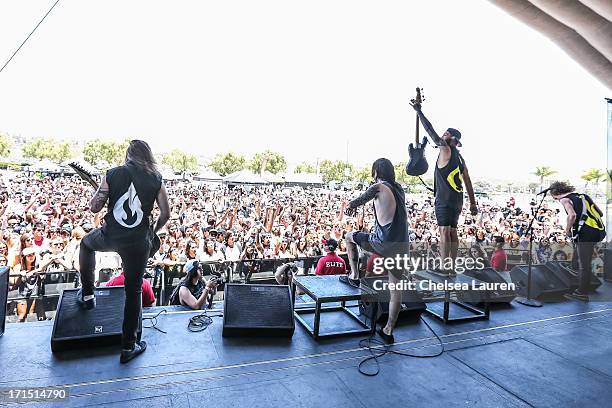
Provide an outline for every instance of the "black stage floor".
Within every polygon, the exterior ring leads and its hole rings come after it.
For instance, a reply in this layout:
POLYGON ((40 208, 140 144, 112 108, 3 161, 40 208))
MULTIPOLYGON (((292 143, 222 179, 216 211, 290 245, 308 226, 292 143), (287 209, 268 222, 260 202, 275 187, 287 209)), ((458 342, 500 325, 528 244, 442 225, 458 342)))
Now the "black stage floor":
MULTIPOLYGON (((380 375, 368 378, 357 371, 357 364, 368 353, 358 347, 359 335, 314 341, 299 324, 292 339, 226 339, 221 337, 222 321, 218 316, 206 331, 195 333, 187 331, 187 322, 194 313, 167 307, 170 313, 158 317, 158 326, 168 334, 145 328, 143 337, 149 344, 148 351, 127 365, 119 365, 117 348, 83 351, 72 351, 53 356, 50 350, 51 322, 8 325, 5 335, 0 338, 0 387, 38 387, 60 385, 67 386, 71 397, 64 401, 31 405, 71 407, 89 406, 170 407, 336 407, 520 407, 603 407, 612 405, 612 302, 559 301, 540 308, 530 308, 514 303, 506 307, 493 307, 490 321, 473 321, 444 325, 428 315, 423 315, 442 339, 447 351, 439 358, 423 359, 389 355, 382 358, 380 375)), ((394 349, 417 353, 434 353, 440 349, 437 341, 421 321, 399 323, 394 349)), ((599 290, 599 299, 612 299, 612 284, 606 282, 599 290)), ((152 315, 160 308, 145 311, 152 315)))

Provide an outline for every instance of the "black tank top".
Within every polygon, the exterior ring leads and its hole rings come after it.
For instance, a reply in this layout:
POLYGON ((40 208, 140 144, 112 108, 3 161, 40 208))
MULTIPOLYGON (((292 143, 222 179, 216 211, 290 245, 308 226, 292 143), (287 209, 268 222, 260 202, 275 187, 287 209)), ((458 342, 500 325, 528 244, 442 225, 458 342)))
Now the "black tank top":
POLYGON ((465 164, 463 159, 459 152, 455 147, 451 147, 451 156, 447 165, 443 168, 439 168, 436 163, 434 174, 434 184, 435 204, 453 208, 461 208, 463 205, 463 172, 465 168, 465 164))
POLYGON ((133 165, 123 165, 106 171, 106 179, 109 186, 109 198, 108 211, 104 218, 105 222, 103 229, 105 234, 115 242, 120 245, 132 244, 146 238, 149 231, 150 222, 149 218, 162 183, 161 175, 148 173, 133 165))
MULTIPOLYGON (((600 215, 595 208, 594 203, 590 196, 585 194, 571 193, 565 196, 570 199, 576 215, 576 219, 572 228, 574 235, 578 231, 580 222, 583 215, 583 202, 581 196, 584 196, 587 204, 591 208, 587 208, 586 214, 586 218, 580 231, 580 236, 581 240, 589 240, 605 231, 605 227, 600 215)), ((594 238, 598 241, 600 239, 594 238)))
MULTIPOLYGON (((407 215, 405 203, 405 196, 404 192, 399 185, 383 182, 383 184, 390 188, 394 196, 396 204, 396 208, 392 222, 386 225, 380 225, 377 218, 375 221, 374 232, 370 239, 370 243, 379 255, 386 256, 393 256, 397 254, 401 254, 408 253, 408 230, 407 215)), ((374 211, 375 217, 376 217, 376 211, 374 211)))

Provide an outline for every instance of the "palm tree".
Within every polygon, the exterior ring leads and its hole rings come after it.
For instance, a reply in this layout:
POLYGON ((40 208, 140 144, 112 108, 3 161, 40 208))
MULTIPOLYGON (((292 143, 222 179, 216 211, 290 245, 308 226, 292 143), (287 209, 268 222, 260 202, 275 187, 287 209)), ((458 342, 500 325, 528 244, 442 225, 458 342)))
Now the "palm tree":
POLYGON ((550 176, 558 172, 556 172, 556 171, 551 168, 547 166, 544 166, 540 167, 536 167, 536 171, 532 174, 540 178, 540 190, 542 190, 544 182, 545 179, 550 176))
POLYGON ((582 179, 586 181, 585 189, 587 188, 589 183, 593 181, 595 189, 597 190, 600 181, 606 176, 606 172, 596 168, 594 168, 587 170, 581 177, 582 179))

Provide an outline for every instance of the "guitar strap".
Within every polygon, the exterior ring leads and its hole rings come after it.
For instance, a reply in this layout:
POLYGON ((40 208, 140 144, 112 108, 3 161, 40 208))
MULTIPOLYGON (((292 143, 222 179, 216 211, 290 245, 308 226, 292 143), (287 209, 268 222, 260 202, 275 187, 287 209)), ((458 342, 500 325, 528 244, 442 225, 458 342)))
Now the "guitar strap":
POLYGON ((427 184, 426 183, 419 175, 418 177, 420 181, 426 189, 433 193, 434 193, 434 189, 432 188, 427 184))

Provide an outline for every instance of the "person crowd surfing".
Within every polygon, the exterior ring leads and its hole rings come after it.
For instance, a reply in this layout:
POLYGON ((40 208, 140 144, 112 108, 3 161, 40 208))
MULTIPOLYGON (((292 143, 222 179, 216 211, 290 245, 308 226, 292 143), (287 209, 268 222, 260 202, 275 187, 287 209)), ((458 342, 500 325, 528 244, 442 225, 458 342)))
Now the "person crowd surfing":
POLYGON ((137 332, 142 304, 142 280, 150 253, 153 237, 166 223, 170 216, 170 209, 166 190, 149 145, 145 141, 131 140, 127 150, 125 164, 108 170, 99 187, 90 202, 90 208, 93 213, 99 213, 108 202, 108 210, 104 218, 104 225, 89 232, 81 241, 79 258, 82 287, 77 294, 77 301, 83 309, 90 310, 96 307, 94 289, 95 251, 118 253, 122 260, 125 282, 125 303, 122 332, 122 347, 120 362, 126 363, 146 350, 146 341, 137 341, 137 332), (149 218, 155 202, 159 206, 160 214, 152 230, 149 218))

